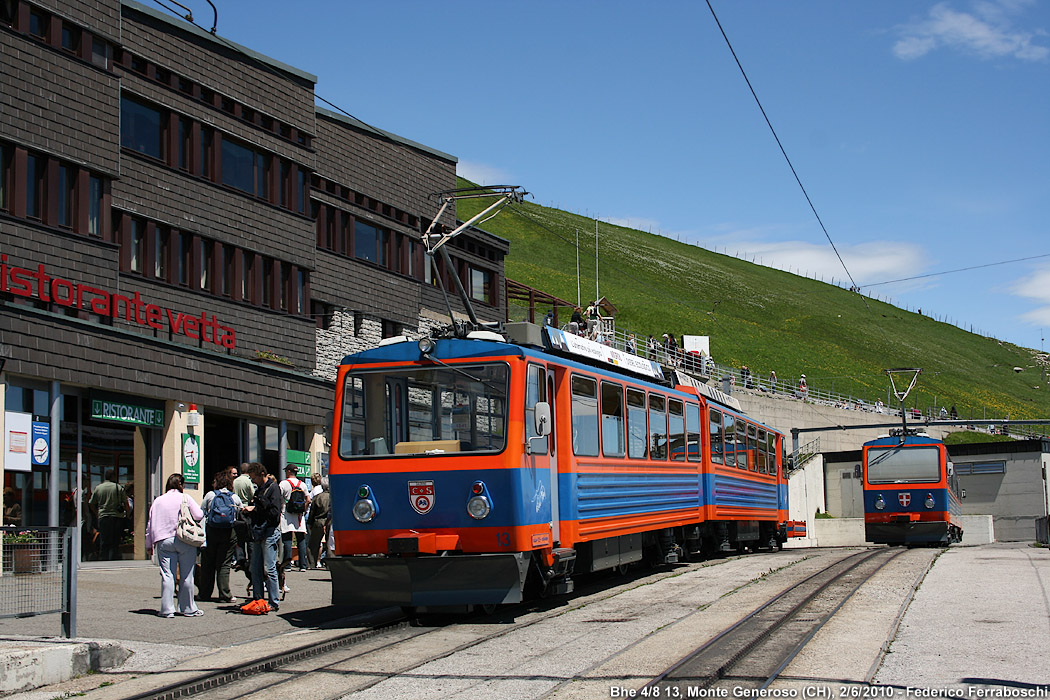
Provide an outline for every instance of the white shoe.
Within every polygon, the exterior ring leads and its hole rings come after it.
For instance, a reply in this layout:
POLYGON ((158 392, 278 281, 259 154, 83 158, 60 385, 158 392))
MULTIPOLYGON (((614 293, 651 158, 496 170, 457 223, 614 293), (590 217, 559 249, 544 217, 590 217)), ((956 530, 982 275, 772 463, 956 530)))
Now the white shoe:
POLYGON ((286 585, 281 588, 281 591, 284 593, 290 592, 290 588, 286 585))

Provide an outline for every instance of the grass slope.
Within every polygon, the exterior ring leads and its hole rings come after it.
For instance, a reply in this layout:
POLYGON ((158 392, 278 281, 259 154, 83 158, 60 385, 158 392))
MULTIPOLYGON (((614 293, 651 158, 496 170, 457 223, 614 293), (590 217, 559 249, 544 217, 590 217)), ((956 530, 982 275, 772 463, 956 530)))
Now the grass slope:
MULTIPOLYGON (((644 335, 668 333, 711 336, 712 357, 719 363, 735 366, 746 364, 761 378, 774 368, 782 382, 806 373, 810 386, 868 400, 887 397, 888 381, 882 370, 894 367, 922 367, 923 373, 907 404, 911 406, 956 406, 961 418, 1050 418, 1050 390, 1032 350, 982 336, 827 284, 723 255, 638 230, 600 223, 598 233, 600 293, 618 307, 617 327, 644 335)), ((569 301, 577 298, 575 233, 579 230, 581 287, 584 303, 594 294, 595 220, 559 210, 525 202, 509 206, 483 228, 511 241, 505 276, 569 301)), ((486 200, 460 200, 456 216, 464 221, 486 206, 486 200)))

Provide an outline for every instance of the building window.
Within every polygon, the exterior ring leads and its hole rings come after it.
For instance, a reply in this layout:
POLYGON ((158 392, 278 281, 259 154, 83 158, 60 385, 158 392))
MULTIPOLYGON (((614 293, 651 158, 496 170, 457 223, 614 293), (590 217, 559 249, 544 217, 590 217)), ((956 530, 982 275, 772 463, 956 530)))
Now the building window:
POLYGON ((30 155, 27 158, 26 183, 26 216, 30 218, 41 219, 44 206, 44 184, 46 169, 46 159, 40 156, 30 155))
POLYGON ((261 153, 255 153, 255 172, 256 182, 255 193, 258 197, 269 200, 271 195, 269 183, 269 157, 261 153))
POLYGON ((188 172, 192 171, 191 163, 192 145, 192 122, 186 118, 180 117, 178 121, 178 157, 177 168, 188 172))
POLYGON ((81 34, 79 29, 64 22, 63 23, 61 37, 61 44, 62 48, 75 54, 79 52, 81 34))
POLYGON ((242 261, 241 296, 242 300, 251 303, 255 302, 254 286, 255 280, 255 254, 247 251, 241 251, 242 261))
POLYGON ((201 238, 200 243, 200 284, 199 288, 204 291, 211 291, 211 271, 213 259, 213 243, 209 240, 201 238))
POLYGON ((288 207, 289 189, 290 184, 289 181, 291 169, 290 164, 286 161, 281 161, 280 168, 280 194, 278 202, 282 207, 288 207))
POLYGON ((298 270, 295 289, 294 306, 291 313, 300 314, 305 313, 307 298, 306 294, 307 284, 307 275, 306 271, 298 270))
POLYGON ((73 193, 76 177, 74 170, 70 166, 64 165, 59 165, 59 186, 57 194, 58 200, 58 225, 63 227, 72 228, 73 199, 73 193))
POLYGON ((200 173, 204 178, 212 179, 213 172, 211 156, 213 151, 213 131, 202 127, 200 137, 201 141, 200 146, 200 173))
POLYGON ((163 227, 155 226, 154 231, 154 277, 161 280, 168 281, 169 265, 169 231, 163 227))
POLYGON ((403 329, 402 325, 396 322, 387 320, 381 320, 381 334, 383 339, 388 338, 395 337, 402 334, 403 329))
POLYGON ((273 299, 273 261, 267 258, 262 258, 262 305, 266 307, 271 307, 273 299))
POLYGON ((493 306, 494 302, 492 291, 492 272, 474 268, 470 268, 470 294, 472 299, 482 301, 493 306))
POLYGON ((121 103, 121 146, 161 160, 163 156, 163 120, 160 111, 122 96, 121 103))
POLYGON ((103 40, 97 38, 93 38, 92 45, 92 63, 98 67, 108 70, 111 57, 111 46, 103 40))
POLYGON ((222 141, 221 153, 222 159, 222 183, 229 186, 234 187, 249 194, 253 194, 256 181, 253 170, 256 158, 256 154, 250 149, 225 137, 222 141))
POLYGON ((308 201, 307 194, 307 185, 306 174, 304 170, 300 169, 298 171, 298 201, 298 212, 302 214, 306 214, 308 201))
POLYGON ((222 251, 223 258, 221 272, 221 288, 223 296, 231 296, 234 283, 234 261, 235 249, 229 246, 223 246, 222 251))
POLYGON ((382 266, 386 266, 386 252, 387 232, 362 221, 358 220, 355 224, 354 254, 356 258, 375 263, 382 266))
POLYGON ((8 197, 7 193, 9 188, 8 184, 10 175, 11 149, 5 145, 0 145, 0 210, 6 211, 9 210, 8 197))
POLYGON ((139 219, 131 219, 130 225, 129 256, 129 268, 131 272, 143 273, 144 248, 145 240, 145 225, 139 219))
POLYGON ((93 175, 89 177, 88 226, 88 234, 97 237, 101 237, 102 226, 101 222, 102 218, 103 183, 100 177, 93 175))
POLYGON ((48 31, 48 25, 49 17, 45 13, 35 10, 31 10, 29 18, 29 34, 40 39, 45 39, 48 31))
POLYGON ((177 280, 179 285, 189 285, 189 280, 192 261, 192 243, 193 239, 192 234, 180 231, 178 239, 179 250, 178 261, 178 273, 177 280))

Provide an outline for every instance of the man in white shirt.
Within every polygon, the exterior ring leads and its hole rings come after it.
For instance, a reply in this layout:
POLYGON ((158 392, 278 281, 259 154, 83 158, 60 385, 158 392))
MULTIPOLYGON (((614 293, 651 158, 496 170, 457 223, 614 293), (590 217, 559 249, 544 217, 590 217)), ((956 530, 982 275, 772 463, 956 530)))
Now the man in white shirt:
MULTIPOLYGON (((310 497, 304 482, 297 478, 298 466, 289 464, 285 468, 286 478, 279 483, 284 502, 280 525, 283 544, 283 554, 282 567, 286 572, 291 562, 293 541, 298 548, 299 556, 298 566, 300 571, 307 571, 307 543, 306 514, 310 501, 310 497), (295 494, 300 491, 301 495, 295 494)), ((287 592, 287 586, 283 586, 284 592, 287 592)))

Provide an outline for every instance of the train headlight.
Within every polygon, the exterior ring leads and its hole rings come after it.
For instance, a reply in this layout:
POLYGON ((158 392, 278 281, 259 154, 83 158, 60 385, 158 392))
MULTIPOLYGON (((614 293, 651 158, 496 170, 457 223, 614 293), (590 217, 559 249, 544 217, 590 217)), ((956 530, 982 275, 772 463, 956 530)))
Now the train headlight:
POLYGON ((375 501, 372 497, 371 489, 366 485, 362 485, 357 492, 358 499, 355 503, 352 509, 353 515, 358 522, 363 523, 371 522, 376 516, 378 512, 378 507, 375 501))
POLYGON ((927 509, 933 509, 935 506, 935 501, 932 495, 928 493, 924 504, 927 509))
POLYGON ((468 499, 466 506, 467 511, 470 516, 477 520, 481 520, 487 517, 491 511, 491 502, 488 496, 487 489, 483 482, 479 481, 473 484, 471 488, 471 495, 468 499))
POLYGON ((886 503, 881 494, 880 493, 875 501, 874 505, 876 509, 881 510, 885 509, 886 503))

